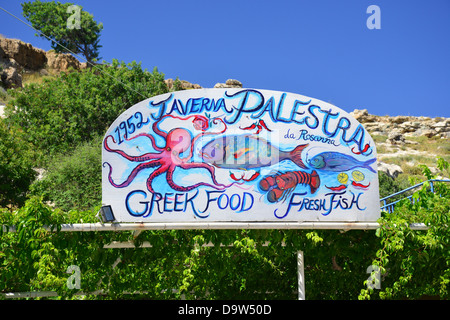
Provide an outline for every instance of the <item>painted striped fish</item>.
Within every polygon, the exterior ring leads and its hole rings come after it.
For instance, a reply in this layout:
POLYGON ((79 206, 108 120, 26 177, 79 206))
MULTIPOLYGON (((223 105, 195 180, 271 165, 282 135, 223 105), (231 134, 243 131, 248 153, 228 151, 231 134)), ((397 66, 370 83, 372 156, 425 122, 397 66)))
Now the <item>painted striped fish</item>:
POLYGON ((201 158, 206 162, 220 168, 236 169, 249 170, 273 165, 285 160, 289 160, 293 162, 301 168, 306 168, 305 164, 303 163, 301 153, 308 144, 300 145, 291 150, 287 151, 281 150, 275 147, 267 140, 251 135, 229 135, 227 136, 219 137, 209 142, 201 149, 200 154, 201 158))

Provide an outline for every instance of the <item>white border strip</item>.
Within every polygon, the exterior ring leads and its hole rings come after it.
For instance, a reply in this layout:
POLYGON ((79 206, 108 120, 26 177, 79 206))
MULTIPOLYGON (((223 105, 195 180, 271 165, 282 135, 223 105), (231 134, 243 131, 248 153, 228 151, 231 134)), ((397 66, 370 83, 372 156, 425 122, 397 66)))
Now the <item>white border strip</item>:
MULTIPOLYGON (((121 231, 144 230, 169 230, 206 229, 210 230, 215 229, 323 229, 346 230, 374 230, 380 227, 379 223, 375 222, 216 222, 212 223, 194 222, 186 222, 184 223, 113 223, 109 224, 99 223, 77 224, 65 224, 61 225, 61 231, 68 232, 105 231, 121 231)), ((409 225, 412 230, 428 230, 429 227, 422 223, 416 223, 409 225)))

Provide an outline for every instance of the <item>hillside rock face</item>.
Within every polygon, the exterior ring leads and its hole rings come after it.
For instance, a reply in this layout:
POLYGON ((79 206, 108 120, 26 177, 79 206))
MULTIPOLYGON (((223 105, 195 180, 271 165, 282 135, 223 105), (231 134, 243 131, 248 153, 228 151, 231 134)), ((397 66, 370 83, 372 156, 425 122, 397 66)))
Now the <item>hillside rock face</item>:
POLYGON ((15 39, 8 39, 0 36, 0 76, 2 84, 6 88, 15 88, 22 87, 22 73, 28 73, 39 72, 44 75, 49 70, 55 72, 67 71, 70 68, 79 70, 87 66, 79 62, 76 58, 69 54, 57 53, 52 50, 47 52, 41 49, 33 47, 31 44, 15 39))
MULTIPOLYGON (((233 79, 229 79, 224 83, 216 83, 214 87, 215 88, 242 88, 243 86, 241 82, 237 80, 233 79)), ((182 89, 186 90, 187 89, 202 89, 202 87, 201 86, 197 84, 193 84, 185 80, 180 80, 182 89)), ((173 90, 174 80, 172 79, 166 79, 165 81, 169 89, 169 90, 173 90)))
POLYGON ((404 136, 425 136, 429 138, 435 137, 439 137, 443 139, 450 139, 450 118, 435 117, 437 118, 406 116, 396 116, 392 117, 388 116, 378 116, 369 114, 366 109, 360 110, 356 109, 350 114, 358 121, 372 134, 383 135, 388 136, 388 143, 400 145, 405 143, 404 136))
MULTIPOLYGON (((193 84, 185 80, 180 80, 182 90, 195 89, 201 89, 202 87, 198 84, 193 84)), ((165 80, 164 80, 167 86, 170 91, 174 91, 175 90, 174 85, 174 80, 170 78, 165 80)))
POLYGON ((58 71, 66 71, 70 68, 74 68, 72 69, 78 70, 82 69, 86 67, 86 63, 81 63, 73 56, 69 54, 59 53, 55 52, 51 50, 46 53, 47 61, 47 65, 50 69, 58 71))
POLYGON ((419 143, 404 137, 415 137, 424 136, 430 138, 450 139, 450 118, 435 117, 437 118, 406 116, 397 116, 393 117, 387 116, 378 116, 369 114, 366 109, 360 110, 356 109, 350 114, 356 119, 368 130, 371 135, 379 135, 387 137, 384 142, 377 142, 377 148, 383 146, 384 153, 378 152, 378 171, 384 172, 389 176, 395 179, 400 174, 404 172, 401 166, 391 163, 385 163, 384 156, 391 157, 406 155, 428 156, 434 158, 436 155, 421 152, 414 150, 413 145, 419 143))
POLYGON ((243 86, 241 82, 237 80, 233 79, 229 79, 224 83, 216 83, 214 87, 215 88, 242 88, 243 86))
POLYGON ((41 69, 47 60, 46 55, 44 50, 39 49, 35 48, 30 44, 23 42, 19 40, 12 39, 0 38, 0 59, 5 60, 9 60, 9 62, 13 64, 15 62, 23 68, 31 70, 37 70, 41 69))

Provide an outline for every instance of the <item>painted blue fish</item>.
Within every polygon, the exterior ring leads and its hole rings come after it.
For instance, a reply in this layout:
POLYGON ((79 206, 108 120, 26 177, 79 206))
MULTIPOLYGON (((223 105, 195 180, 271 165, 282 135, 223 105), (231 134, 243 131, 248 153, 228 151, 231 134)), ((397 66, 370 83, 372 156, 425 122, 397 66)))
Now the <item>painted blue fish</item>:
POLYGON ((206 162, 220 168, 249 170, 273 165, 285 160, 289 160, 293 162, 301 168, 307 168, 302 160, 301 154, 303 150, 308 144, 299 145, 292 150, 286 151, 282 151, 275 147, 268 141, 264 139, 250 135, 226 135, 228 136, 219 137, 209 142, 201 149, 200 156, 206 162))
POLYGON ((351 156, 341 153, 337 152, 324 152, 315 156, 311 159, 308 159, 307 162, 309 165, 317 169, 327 170, 332 171, 341 172, 351 170, 358 167, 365 168, 375 173, 377 172, 369 165, 376 162, 376 158, 371 159, 367 161, 360 161, 356 159, 351 156))

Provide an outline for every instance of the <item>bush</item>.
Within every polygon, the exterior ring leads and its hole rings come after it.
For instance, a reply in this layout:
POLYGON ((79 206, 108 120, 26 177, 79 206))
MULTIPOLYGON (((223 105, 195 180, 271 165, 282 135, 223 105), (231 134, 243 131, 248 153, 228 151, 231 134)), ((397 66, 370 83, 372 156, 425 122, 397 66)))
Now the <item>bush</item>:
MULTIPOLYGON (((434 193, 428 191, 429 183, 425 182, 422 188, 413 194, 413 202, 405 199, 396 206, 394 212, 386 215, 380 219, 381 226, 375 234, 382 240, 372 265, 378 266, 383 281, 381 290, 363 289, 359 298, 404 299, 416 299, 427 297, 450 299, 449 285, 450 281, 450 253, 448 245, 450 241, 450 186, 445 183, 434 182, 434 193), (411 230, 410 225, 414 223, 423 223, 429 228, 425 231, 411 230)), ((424 165, 418 165, 422 169, 422 173, 428 180, 436 178, 428 167, 424 165)), ((443 158, 438 158, 438 168, 443 172, 448 171, 449 165, 443 158)))
POLYGON ((401 190, 398 184, 395 179, 394 179, 385 173, 386 172, 379 171, 378 173, 379 183, 380 199, 397 192, 401 191, 401 190))
POLYGON ((7 126, 1 118, 0 121, 0 203, 0 207, 13 206, 20 206, 24 204, 29 187, 36 175, 29 157, 29 145, 21 139, 21 132, 13 131, 7 126))
POLYGON ((95 136, 103 134, 114 120, 125 110, 148 97, 164 93, 168 91, 163 75, 155 68, 152 73, 142 69, 140 64, 134 62, 126 65, 115 60, 111 65, 99 65, 95 68, 88 69, 78 72, 61 73, 57 78, 46 79, 41 83, 27 86, 21 90, 9 90, 14 99, 6 107, 7 120, 10 124, 20 126, 25 133, 28 140, 44 155, 68 152, 78 144, 92 140, 95 136))
POLYGON ((44 176, 43 180, 35 182, 31 187, 33 194, 39 194, 43 195, 44 199, 53 203, 58 207, 66 211, 74 209, 83 210, 90 209, 101 204, 101 149, 102 137, 98 136, 90 142, 84 143, 77 147, 70 154, 54 156, 50 162, 47 171, 44 176))

